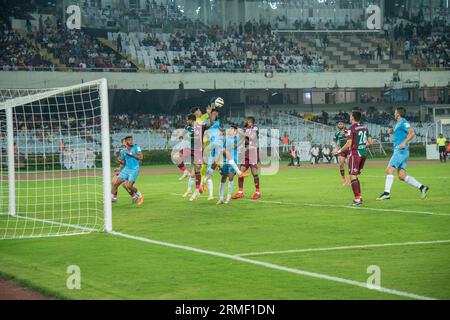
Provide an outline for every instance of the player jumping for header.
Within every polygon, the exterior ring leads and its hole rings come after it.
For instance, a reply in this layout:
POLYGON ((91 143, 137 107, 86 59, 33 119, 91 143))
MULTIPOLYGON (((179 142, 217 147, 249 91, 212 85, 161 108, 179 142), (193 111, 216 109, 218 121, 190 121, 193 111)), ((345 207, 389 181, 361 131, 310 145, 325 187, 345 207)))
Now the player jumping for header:
MULTIPOLYGON (((214 123, 207 129, 206 133, 209 138, 210 143, 209 144, 209 154, 207 162, 207 168, 205 177, 205 181, 207 181, 210 194, 209 195, 208 200, 213 200, 213 193, 212 178, 215 171, 222 157, 224 157, 235 173, 239 175, 239 177, 245 177, 249 175, 249 173, 243 173, 238 167, 233 157, 224 147, 224 138, 221 130, 221 126, 219 118, 219 113, 217 109, 216 110, 213 103, 215 99, 213 99, 210 105, 212 109, 212 113, 214 117, 214 123)), ((213 120, 209 120, 204 122, 207 123, 213 120)), ((207 149, 203 152, 208 152, 208 147, 207 149)))
POLYGON ((427 195, 429 188, 419 182, 414 178, 406 175, 407 162, 409 158, 409 144, 415 135, 415 131, 411 127, 410 123, 404 118, 406 114, 406 108, 400 107, 396 109, 394 116, 397 122, 397 123, 394 129, 390 128, 389 133, 394 135, 394 152, 387 167, 386 174, 385 191, 376 199, 380 201, 387 200, 391 198, 390 194, 392 185, 394 180, 394 173, 397 169, 399 179, 407 183, 420 190, 421 198, 424 199, 427 195))
POLYGON ((120 156, 125 163, 125 165, 112 187, 112 201, 115 202, 118 188, 122 183, 125 183, 126 188, 132 198, 132 202, 138 204, 138 206, 142 205, 144 197, 138 190, 134 185, 139 174, 140 161, 142 161, 143 157, 140 147, 136 144, 134 144, 132 135, 125 137, 126 148, 123 148, 120 153, 120 156))
POLYGON ((349 166, 349 173, 354 197, 353 206, 358 206, 362 205, 363 201, 362 199, 360 182, 358 177, 363 169, 366 159, 367 154, 366 147, 372 144, 372 140, 370 136, 367 128, 359 123, 361 119, 362 115, 360 111, 353 111, 350 117, 351 124, 350 133, 348 140, 344 147, 334 152, 334 155, 339 155, 348 150, 350 150, 349 166))

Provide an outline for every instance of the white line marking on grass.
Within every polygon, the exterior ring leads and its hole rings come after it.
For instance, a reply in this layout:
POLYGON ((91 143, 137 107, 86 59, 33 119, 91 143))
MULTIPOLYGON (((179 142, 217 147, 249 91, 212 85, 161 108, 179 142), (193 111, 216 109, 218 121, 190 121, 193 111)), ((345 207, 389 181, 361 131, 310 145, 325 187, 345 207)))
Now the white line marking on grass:
MULTIPOLYGON (((188 246, 174 244, 136 236, 114 231, 110 231, 109 234, 120 237, 162 246, 168 247, 214 256, 261 266, 267 268, 291 273, 316 278, 347 284, 367 289, 404 297, 421 300, 437 300, 434 298, 415 294, 382 287, 374 289, 369 289, 366 283, 333 276, 296 269, 274 264, 227 254, 218 252, 200 249, 188 246)), ((86 231, 99 231, 94 229, 81 226, 51 221, 43 219, 38 219, 23 217, 19 217, 21 218, 40 221, 52 224, 68 226, 86 231)))
POLYGON ((367 207, 359 207, 340 205, 334 205, 314 204, 301 204, 303 205, 313 207, 320 207, 339 208, 343 208, 357 210, 366 210, 370 211, 387 212, 408 213, 416 214, 431 215, 446 216, 450 216, 450 213, 439 213, 423 211, 413 211, 409 210, 393 209, 373 208, 367 207))
POLYGON ((274 251, 256 252, 236 254, 234 255, 240 257, 247 256, 254 256, 271 255, 293 253, 318 252, 321 251, 347 250, 355 249, 374 248, 386 247, 409 246, 418 245, 441 244, 450 243, 450 240, 435 240, 433 241, 420 241, 397 243, 369 244, 363 245, 356 245, 333 247, 312 248, 302 249, 297 249, 274 251))
MULTIPOLYGON (((238 201, 249 201, 253 203, 261 203, 274 204, 294 206, 322 207, 335 208, 341 208, 357 210, 362 210, 384 212, 388 212, 418 214, 427 215, 446 216, 450 216, 450 213, 439 213, 424 211, 416 211, 408 210, 394 209, 372 208, 363 206, 359 207, 340 205, 313 204, 307 203, 282 202, 280 201, 272 201, 257 199, 259 200, 243 199, 237 200, 238 201)), ((176 196, 182 196, 182 194, 175 193, 171 193, 171 195, 176 196)))
POLYGON ((9 218, 18 218, 26 220, 34 221, 39 222, 50 223, 48 224, 63 226, 81 230, 91 232, 98 231, 101 229, 96 229, 82 226, 65 223, 54 221, 49 220, 45 219, 41 219, 35 218, 25 217, 17 215, 9 218))
POLYGON ((390 294, 414 299, 425 300, 435 300, 435 298, 428 297, 415 294, 382 287, 375 289, 370 289, 367 287, 367 283, 327 275, 293 268, 290 268, 275 264, 260 261, 223 253, 207 250, 200 249, 188 246, 174 244, 131 235, 119 232, 112 231, 110 234, 121 237, 156 245, 164 246, 202 254, 224 258, 232 260, 251 264, 261 266, 267 268, 291 273, 336 282, 346 284, 390 294))

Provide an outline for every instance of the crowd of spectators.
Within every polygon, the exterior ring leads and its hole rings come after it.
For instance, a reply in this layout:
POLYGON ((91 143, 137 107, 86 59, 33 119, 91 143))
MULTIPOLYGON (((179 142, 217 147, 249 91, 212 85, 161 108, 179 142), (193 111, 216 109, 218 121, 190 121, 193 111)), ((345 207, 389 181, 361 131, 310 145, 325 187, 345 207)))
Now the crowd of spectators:
POLYGON ((179 128, 185 126, 185 120, 183 115, 155 114, 145 113, 147 114, 134 113, 129 114, 118 114, 110 116, 110 130, 121 130, 125 128, 127 129, 138 130, 144 129, 145 130, 170 131, 175 128, 179 128))
POLYGON ((141 47, 152 47, 159 51, 172 51, 172 55, 157 56, 153 58, 157 69, 165 71, 172 67, 176 67, 179 72, 196 70, 229 71, 241 71, 245 72, 266 71, 291 72, 310 71, 322 71, 327 68, 325 59, 316 52, 310 52, 291 40, 271 32, 271 25, 248 20, 246 24, 230 25, 228 29, 224 30, 218 26, 214 26, 207 32, 199 31, 190 33, 183 30, 170 35, 168 40, 164 42, 161 34, 150 34, 140 43, 141 47))
POLYGON ((53 64, 49 60, 44 58, 39 52, 38 48, 28 42, 19 34, 11 29, 8 24, 3 21, 0 21, 0 67, 4 70, 13 70, 27 68, 31 70, 35 68, 52 68, 53 64))
POLYGON ((104 28, 111 28, 125 32, 150 31, 156 28, 159 29, 167 28, 172 29, 187 29, 202 28, 203 24, 199 20, 193 21, 186 17, 175 2, 170 3, 166 5, 163 3, 158 3, 154 0, 145 0, 145 7, 138 9, 119 3, 115 9, 109 6, 102 8, 98 8, 94 6, 90 6, 86 0, 82 7, 83 24, 87 27, 104 28))
POLYGON ((32 30, 32 35, 36 41, 53 54, 55 58, 59 59, 60 63, 71 68, 88 69, 104 69, 108 68, 119 69, 123 69, 131 71, 137 69, 132 63, 110 48, 104 45, 96 38, 81 30, 71 30, 63 26, 59 23, 55 23, 45 24, 39 23, 39 27, 32 30))
POLYGON ((420 70, 425 70, 429 67, 438 67, 436 68, 450 67, 449 29, 450 25, 448 19, 443 19, 439 16, 435 16, 432 21, 426 21, 421 10, 416 16, 412 17, 411 21, 394 18, 386 19, 384 30, 386 38, 390 41, 396 44, 402 48, 403 57, 406 62, 412 56, 415 62, 416 68, 420 70))

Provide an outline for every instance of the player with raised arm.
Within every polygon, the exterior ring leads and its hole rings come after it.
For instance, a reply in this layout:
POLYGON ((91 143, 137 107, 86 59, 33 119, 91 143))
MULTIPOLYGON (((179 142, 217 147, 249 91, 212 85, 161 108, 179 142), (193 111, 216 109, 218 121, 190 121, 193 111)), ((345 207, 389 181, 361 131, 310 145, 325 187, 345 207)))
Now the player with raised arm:
POLYGON ((351 181, 351 184, 354 196, 353 206, 360 206, 363 202, 361 194, 361 189, 360 182, 358 178, 362 171, 365 163, 367 154, 366 147, 372 144, 372 140, 370 136, 367 128, 359 123, 361 119, 362 115, 360 111, 353 111, 350 117, 351 125, 349 137, 344 147, 332 153, 335 155, 340 155, 350 149, 349 168, 349 173, 351 181))
MULTIPOLYGON (((335 134, 336 146, 336 150, 342 149, 345 145, 347 141, 349 134, 349 130, 347 129, 343 120, 339 120, 338 123, 338 127, 339 131, 335 134)), ((350 150, 346 150, 348 151, 342 152, 338 155, 338 160, 340 171, 341 176, 343 181, 343 186, 347 186, 347 182, 345 174, 345 163, 349 155, 350 150)), ((350 179, 348 179, 348 180, 348 185, 352 184, 350 179)))
POLYGON ((125 165, 112 187, 111 193, 113 201, 116 201, 115 196, 117 192, 119 186, 124 183, 128 192, 132 198, 132 202, 138 204, 138 206, 142 205, 144 198, 143 194, 134 187, 137 177, 139 174, 140 163, 143 159, 143 155, 140 146, 134 144, 132 135, 125 137, 126 148, 123 148, 120 153, 120 156, 125 163, 125 165))
MULTIPOLYGON (((255 192, 251 198, 251 200, 256 200, 261 198, 260 192, 259 167, 258 168, 259 152, 257 143, 258 135, 258 128, 255 124, 255 118, 250 116, 246 118, 246 120, 243 129, 239 130, 241 132, 245 135, 245 157, 244 162, 240 166, 240 170, 245 174, 249 167, 254 178, 255 192)), ((238 180, 238 184, 239 188, 237 193, 233 195, 232 199, 239 199, 244 197, 243 189, 244 181, 244 176, 241 174, 238 180)))
POLYGON ((422 199, 426 198, 429 187, 422 184, 412 177, 407 175, 406 170, 409 157, 409 143, 415 137, 415 132, 411 127, 410 123, 405 119, 406 109, 402 107, 398 107, 395 111, 394 115, 397 122, 395 128, 390 128, 389 133, 394 135, 394 151, 387 168, 386 172, 385 191, 376 199, 380 201, 387 200, 391 198, 390 194, 392 185, 394 180, 394 173, 397 169, 399 179, 409 184, 418 189, 419 189, 422 199))
MULTIPOLYGON (((198 107, 194 107, 190 110, 190 114, 193 114, 196 118, 197 123, 202 124, 208 119, 209 119, 209 115, 207 113, 203 114, 202 113, 200 108, 198 107)), ((186 167, 184 161, 180 161, 176 163, 176 164, 179 169, 179 170, 183 172, 182 176, 179 179, 180 181, 187 177, 191 176, 191 171, 189 171, 186 167)), ((202 166, 202 174, 205 170, 206 173, 206 164, 202 166)), ((202 176, 202 180, 204 176, 204 174, 203 173, 202 176)))
POLYGON ((209 117, 209 121, 205 121, 202 123, 197 122, 197 117, 194 121, 195 113, 193 118, 190 114, 188 117, 188 124, 193 127, 193 131, 191 137, 191 147, 193 154, 196 190, 195 190, 190 199, 190 201, 195 201, 203 191, 201 187, 201 168, 204 163, 203 158, 203 138, 206 130, 210 128, 214 124, 216 119, 217 113, 213 113, 213 107, 210 103, 206 108, 206 112, 209 117))

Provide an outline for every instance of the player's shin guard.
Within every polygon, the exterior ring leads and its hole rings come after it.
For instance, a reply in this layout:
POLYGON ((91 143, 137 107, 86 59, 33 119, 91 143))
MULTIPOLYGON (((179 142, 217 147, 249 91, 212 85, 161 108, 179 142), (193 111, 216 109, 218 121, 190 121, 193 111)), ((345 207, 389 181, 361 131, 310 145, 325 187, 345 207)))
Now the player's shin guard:
POLYGON ((360 183, 358 179, 356 179, 351 181, 352 189, 356 200, 359 200, 361 197, 361 190, 360 183))
POLYGON ((260 184, 259 175, 255 175, 254 178, 254 183, 256 191, 256 193, 259 193, 260 191, 260 184))
POLYGON ((390 174, 389 173, 386 177, 385 188, 385 192, 390 194, 391 188, 394 181, 394 176, 390 174))
POLYGON ((238 176, 242 174, 242 173, 237 165, 234 160, 229 160, 228 162, 232 167, 235 171, 238 176))
POLYGON ((422 184, 415 179, 415 178, 410 176, 406 176, 405 181, 406 182, 416 188, 419 189, 421 188, 422 184))

